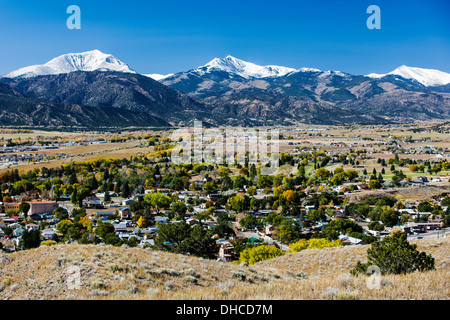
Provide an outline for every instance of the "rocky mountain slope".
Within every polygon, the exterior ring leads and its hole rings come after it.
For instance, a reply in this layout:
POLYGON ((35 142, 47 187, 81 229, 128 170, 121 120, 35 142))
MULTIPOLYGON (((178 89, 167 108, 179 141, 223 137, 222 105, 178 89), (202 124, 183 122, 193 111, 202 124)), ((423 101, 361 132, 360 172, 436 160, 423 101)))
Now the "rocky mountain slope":
POLYGON ((103 109, 112 107, 120 110, 122 114, 126 115, 128 111, 139 113, 162 119, 166 122, 173 124, 187 123, 193 119, 200 118, 207 122, 214 121, 211 117, 207 108, 201 103, 148 77, 137 74, 128 73, 95 71, 91 72, 78 71, 69 73, 56 75, 50 75, 28 78, 2 79, 8 86, 26 96, 49 102, 69 105, 73 104, 103 109))
POLYGON ((445 86, 427 87, 415 80, 406 78, 398 74, 383 75, 379 77, 357 76, 337 71, 321 71, 316 69, 304 68, 270 76, 261 77, 258 73, 242 73, 249 68, 241 60, 241 69, 235 68, 236 62, 227 67, 222 66, 228 61, 224 59, 218 67, 212 68, 209 65, 162 78, 161 82, 211 106, 217 111, 226 112, 235 120, 240 120, 247 115, 254 120, 271 120, 276 122, 287 120, 321 124, 356 123, 383 123, 450 118, 450 97, 445 86))
POLYGON ((91 128, 122 126, 153 126, 158 127, 171 125, 164 120, 144 112, 130 111, 112 107, 91 107, 75 104, 66 104, 50 102, 28 97, 18 92, 4 84, 0 83, 0 124, 8 126, 35 126, 58 127, 67 127, 71 126, 91 128))
POLYGON ((30 66, 11 72, 0 79, 5 84, 21 95, 18 99, 37 99, 53 110, 46 112, 47 116, 37 119, 33 118, 36 113, 30 112, 26 121, 19 115, 10 112, 15 104, 21 105, 23 101, 14 102, 11 94, 3 103, 3 125, 26 123, 63 122, 51 118, 50 113, 67 113, 78 120, 68 120, 69 125, 83 122, 74 113, 80 114, 80 106, 98 109, 86 109, 86 115, 92 114, 90 122, 97 120, 115 126, 122 126, 132 122, 151 126, 159 122, 176 126, 190 124, 194 119, 201 120, 207 125, 292 125, 299 122, 304 123, 328 125, 381 124, 437 120, 448 120, 450 116, 450 74, 437 70, 402 66, 386 74, 353 75, 339 71, 323 71, 313 68, 303 68, 297 69, 274 65, 261 66, 232 57, 216 58, 204 65, 188 71, 165 75, 154 74, 140 75, 114 56, 95 50, 87 52, 62 55, 42 65, 30 66), (111 110, 118 110, 114 116, 118 120, 106 121, 111 110), (64 105, 60 110, 55 110, 55 104, 64 105), (72 111, 70 106, 77 106, 72 111))

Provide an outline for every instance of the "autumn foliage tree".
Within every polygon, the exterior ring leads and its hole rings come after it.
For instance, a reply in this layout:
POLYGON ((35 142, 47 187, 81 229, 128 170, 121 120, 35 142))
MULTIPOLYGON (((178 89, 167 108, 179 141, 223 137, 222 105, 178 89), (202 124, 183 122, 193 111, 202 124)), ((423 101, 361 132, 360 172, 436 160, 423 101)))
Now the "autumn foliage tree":
POLYGON ((282 250, 272 245, 263 245, 255 247, 246 249, 241 252, 239 260, 241 262, 246 262, 250 265, 261 261, 277 257, 285 254, 282 250))

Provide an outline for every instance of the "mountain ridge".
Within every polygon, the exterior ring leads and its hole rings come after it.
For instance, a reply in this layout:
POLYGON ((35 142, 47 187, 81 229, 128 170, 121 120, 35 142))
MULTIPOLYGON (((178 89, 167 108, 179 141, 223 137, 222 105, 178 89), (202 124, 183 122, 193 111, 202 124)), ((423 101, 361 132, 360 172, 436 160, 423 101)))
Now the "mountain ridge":
POLYGON ((203 66, 183 72, 165 75, 155 74, 139 74, 112 56, 93 50, 79 56, 65 55, 55 58, 57 67, 52 74, 38 75, 16 71, 17 77, 1 77, 0 81, 7 84, 12 90, 32 99, 51 103, 53 107, 74 105, 98 108, 113 108, 147 114, 175 126, 185 125, 197 119, 212 125, 290 125, 300 122, 314 124, 342 125, 347 124, 381 124, 435 120, 444 120, 450 118, 450 84, 434 86, 439 79, 445 83, 445 73, 428 72, 424 69, 403 66, 387 74, 354 75, 340 71, 305 68, 296 69, 273 65, 261 66, 229 56, 221 59, 215 58, 203 66), (118 70, 103 68, 108 63, 118 70), (68 68, 61 60, 70 61, 68 68), (427 80, 427 75, 435 80, 427 80), (73 69, 87 69, 71 71, 73 69))

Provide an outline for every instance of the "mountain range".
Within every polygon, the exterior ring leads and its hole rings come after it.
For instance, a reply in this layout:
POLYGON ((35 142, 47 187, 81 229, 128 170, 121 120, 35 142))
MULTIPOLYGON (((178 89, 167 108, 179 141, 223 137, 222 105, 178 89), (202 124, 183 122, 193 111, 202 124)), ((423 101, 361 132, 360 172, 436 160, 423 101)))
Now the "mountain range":
POLYGON ((274 65, 261 66, 232 57, 216 58, 204 65, 188 71, 165 75, 153 74, 140 74, 114 56, 95 50, 86 52, 62 55, 42 65, 29 66, 11 72, 0 78, 0 125, 27 125, 47 122, 56 125, 96 127, 96 125, 127 126, 178 126, 188 124, 195 119, 202 120, 208 125, 288 125, 299 123, 338 125, 347 124, 378 124, 435 120, 448 120, 450 116, 450 74, 437 70, 402 66, 386 74, 353 75, 345 72, 310 68, 297 69, 274 65), (46 110, 46 116, 34 119, 36 110, 46 110), (25 111, 13 105, 18 105, 30 112, 25 111), (66 115, 67 120, 58 115, 66 115), (20 113, 25 112, 26 118, 20 113))

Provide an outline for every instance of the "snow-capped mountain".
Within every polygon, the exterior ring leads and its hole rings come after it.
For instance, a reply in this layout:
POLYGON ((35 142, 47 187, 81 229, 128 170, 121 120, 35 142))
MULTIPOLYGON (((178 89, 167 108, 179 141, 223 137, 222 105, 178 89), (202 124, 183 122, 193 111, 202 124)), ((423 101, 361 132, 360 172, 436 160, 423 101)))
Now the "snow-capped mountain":
POLYGON ((166 75, 158 74, 143 74, 143 75, 151 78, 157 81, 162 80, 173 75, 173 73, 171 73, 166 75))
POLYGON ((414 67, 410 67, 403 65, 386 74, 380 74, 372 73, 367 75, 368 77, 375 78, 381 78, 388 75, 398 75, 404 78, 409 79, 415 80, 425 86, 436 86, 445 85, 450 83, 450 74, 438 70, 432 69, 427 69, 414 67))
POLYGON ((77 71, 114 71, 130 73, 136 73, 127 65, 110 54, 105 54, 98 50, 93 50, 85 52, 65 54, 55 58, 44 64, 25 67, 11 72, 3 76, 6 78, 27 78, 41 75, 62 74, 77 71))
POLYGON ((283 76, 291 72, 297 71, 295 69, 281 66, 271 65, 263 66, 257 65, 253 63, 244 61, 229 55, 224 58, 216 58, 212 60, 205 65, 194 70, 198 73, 201 74, 207 73, 213 71, 224 71, 233 74, 235 74, 247 79, 250 78, 259 78, 276 77, 283 76))
MULTIPOLYGON (((30 110, 35 110, 40 101, 48 102, 48 122, 53 109, 64 108, 72 116, 77 109, 69 105, 101 108, 105 113, 118 108, 151 115, 151 119, 134 114, 129 118, 138 121, 154 121, 155 117, 174 124, 188 123, 193 119, 201 119, 211 124, 244 125, 291 125, 297 122, 317 124, 379 124, 450 119, 450 74, 437 70, 414 68, 402 66, 386 74, 371 74, 366 77, 338 71, 322 71, 311 68, 296 69, 273 65, 261 66, 232 57, 216 58, 200 67, 183 72, 165 75, 152 73, 138 74, 113 56, 95 50, 87 52, 60 56, 42 65, 26 67, 10 73, 0 80, 5 86, 31 100, 24 101, 0 87, 0 113, 0 123, 2 119, 2 108, 10 108, 21 103, 30 110), (121 71, 120 73, 89 72, 94 70, 121 71), (148 76, 158 81, 149 81, 148 76), (34 77, 38 75, 48 75, 45 77, 34 77)), ((15 117, 14 123, 22 123, 25 111, 15 117)), ((85 109, 92 114, 91 120, 95 123, 94 109, 85 109)), ((119 124, 119 119, 108 119, 112 125, 119 124)), ((33 120, 40 120, 42 113, 36 113, 33 120)), ((3 121, 10 121, 9 111, 3 121)))

